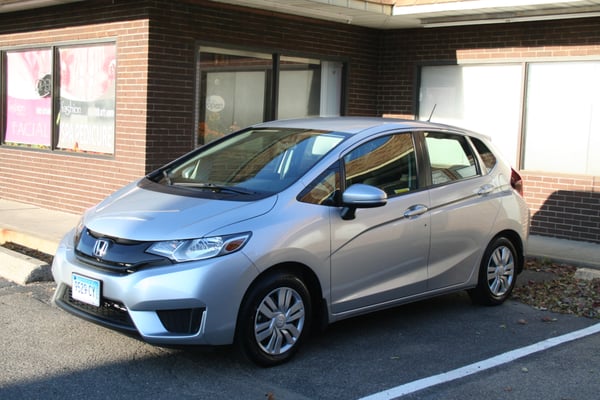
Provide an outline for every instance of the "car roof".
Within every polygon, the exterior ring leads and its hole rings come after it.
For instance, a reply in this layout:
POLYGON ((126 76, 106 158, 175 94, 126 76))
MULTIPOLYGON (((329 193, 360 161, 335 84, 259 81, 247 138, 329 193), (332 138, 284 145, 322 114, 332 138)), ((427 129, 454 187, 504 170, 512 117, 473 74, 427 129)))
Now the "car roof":
POLYGON ((391 129, 434 129, 452 130, 472 134, 464 129, 424 121, 410 120, 394 118, 372 117, 316 117, 312 118, 306 118, 282 120, 276 120, 255 125, 255 127, 268 128, 291 128, 308 129, 343 132, 353 134, 372 128, 385 127, 391 129))

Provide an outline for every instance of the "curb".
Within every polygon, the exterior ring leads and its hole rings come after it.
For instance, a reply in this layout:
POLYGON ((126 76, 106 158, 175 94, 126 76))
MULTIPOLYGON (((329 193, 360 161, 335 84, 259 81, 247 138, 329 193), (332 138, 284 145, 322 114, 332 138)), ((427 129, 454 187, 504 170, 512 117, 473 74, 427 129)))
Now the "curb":
POLYGON ((576 272, 575 273, 575 277, 576 279, 589 280, 600 278, 600 270, 596 269, 584 268, 577 268, 576 272))
POLYGON ((47 254, 55 254, 59 243, 55 240, 47 239, 30 234, 21 232, 8 228, 0 229, 0 245, 7 242, 11 242, 33 249, 40 251, 47 254))
POLYGON ((579 268, 596 269, 600 271, 600 244, 585 242, 570 241, 565 239, 541 236, 537 235, 529 235, 527 256, 535 258, 539 260, 550 260, 555 263, 570 264, 579 268))
POLYGON ((19 284, 24 285, 35 282, 48 281, 52 280, 51 268, 49 264, 31 257, 0 246, 0 276, 19 284))

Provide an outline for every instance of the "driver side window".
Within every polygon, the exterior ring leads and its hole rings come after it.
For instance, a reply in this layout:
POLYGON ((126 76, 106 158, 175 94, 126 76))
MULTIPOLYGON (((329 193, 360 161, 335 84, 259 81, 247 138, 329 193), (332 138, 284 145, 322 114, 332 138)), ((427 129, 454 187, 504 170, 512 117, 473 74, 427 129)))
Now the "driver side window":
POLYGON ((417 173, 413 135, 409 133, 398 133, 374 139, 354 149, 344 157, 346 183, 345 188, 357 183, 367 184, 380 188, 390 197, 398 196, 418 188, 417 173))

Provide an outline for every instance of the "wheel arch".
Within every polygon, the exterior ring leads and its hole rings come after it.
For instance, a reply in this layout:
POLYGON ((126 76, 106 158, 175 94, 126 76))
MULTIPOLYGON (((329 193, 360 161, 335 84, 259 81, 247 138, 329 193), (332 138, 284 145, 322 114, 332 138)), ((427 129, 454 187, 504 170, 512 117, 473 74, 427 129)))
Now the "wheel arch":
POLYGON ((525 260, 525 245, 520 235, 516 231, 512 230, 504 230, 495 235, 493 239, 489 242, 491 243, 500 237, 504 237, 510 241, 514 246, 517 253, 517 260, 516 271, 518 275, 523 271, 525 260))
MULTIPOLYGON (((319 280, 316 274, 311 268, 304 264, 297 262, 284 262, 272 266, 261 273, 256 277, 248 287, 242 299, 242 305, 247 299, 249 294, 256 285, 263 280, 271 276, 283 273, 288 273, 296 276, 304 282, 310 294, 312 305, 313 328, 322 328, 328 324, 328 316, 326 302, 323 296, 323 291, 319 280)), ((241 310, 241 306, 238 315, 238 321, 241 310)))

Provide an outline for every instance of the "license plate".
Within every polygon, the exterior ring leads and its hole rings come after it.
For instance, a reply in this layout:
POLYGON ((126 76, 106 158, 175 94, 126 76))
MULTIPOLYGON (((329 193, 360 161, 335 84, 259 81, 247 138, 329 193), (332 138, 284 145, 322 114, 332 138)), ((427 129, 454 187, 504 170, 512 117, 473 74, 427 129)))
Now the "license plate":
POLYGON ((89 304, 99 307, 100 305, 100 281, 82 276, 77 274, 72 274, 72 295, 73 299, 89 304))

